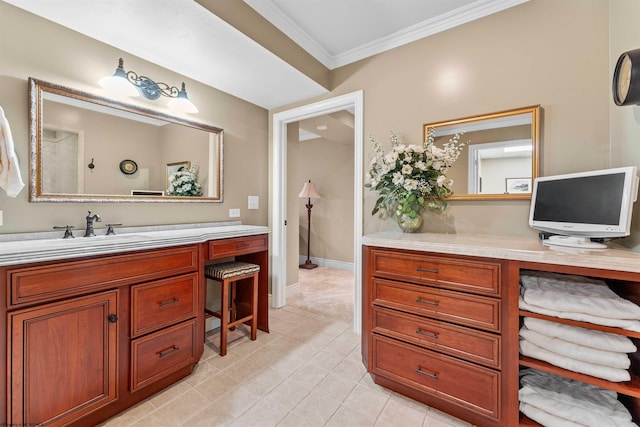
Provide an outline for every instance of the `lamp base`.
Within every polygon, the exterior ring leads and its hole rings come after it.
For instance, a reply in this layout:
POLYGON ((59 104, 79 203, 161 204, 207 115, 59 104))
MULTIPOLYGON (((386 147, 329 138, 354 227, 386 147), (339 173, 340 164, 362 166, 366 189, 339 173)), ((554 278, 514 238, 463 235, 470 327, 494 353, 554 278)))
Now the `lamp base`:
POLYGON ((309 259, 305 261, 305 263, 299 265, 299 268, 308 269, 314 269, 318 267, 318 265, 311 262, 309 259))

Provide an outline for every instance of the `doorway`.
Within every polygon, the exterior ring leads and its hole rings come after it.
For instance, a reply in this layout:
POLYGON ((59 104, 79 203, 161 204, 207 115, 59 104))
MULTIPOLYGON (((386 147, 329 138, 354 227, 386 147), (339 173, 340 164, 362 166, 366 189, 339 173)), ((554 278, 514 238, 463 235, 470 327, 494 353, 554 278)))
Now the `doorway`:
POLYGON ((361 329, 361 268, 362 262, 361 255, 363 194, 363 91, 355 92, 277 113, 273 115, 273 150, 271 163, 272 177, 272 200, 270 222, 271 232, 272 305, 275 309, 286 305, 286 213, 287 193, 286 189, 287 175, 286 167, 287 151, 287 125, 290 123, 347 109, 353 112, 354 116, 354 284, 355 288, 354 315, 353 322, 355 331, 359 333, 361 329))

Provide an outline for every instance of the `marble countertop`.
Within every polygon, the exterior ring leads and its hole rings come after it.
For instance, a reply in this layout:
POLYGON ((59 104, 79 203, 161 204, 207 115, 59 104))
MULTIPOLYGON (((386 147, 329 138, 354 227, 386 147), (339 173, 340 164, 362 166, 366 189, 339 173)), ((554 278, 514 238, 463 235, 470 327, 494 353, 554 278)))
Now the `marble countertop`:
POLYGON ((633 272, 640 272, 640 253, 612 245, 606 249, 591 250, 576 248, 544 245, 538 239, 529 237, 465 234, 407 233, 390 231, 363 236, 363 245, 391 248, 433 252, 449 254, 473 256, 562 265, 595 268, 633 272))
POLYGON ((64 232, 27 233, 0 235, 0 266, 45 261, 100 255, 197 243, 213 240, 270 233, 269 228, 264 226, 244 225, 238 222, 227 222, 224 223, 188 224, 160 226, 116 228, 116 235, 105 235, 107 229, 95 229, 95 237, 82 237, 82 233, 76 230, 78 237, 62 239, 64 232))

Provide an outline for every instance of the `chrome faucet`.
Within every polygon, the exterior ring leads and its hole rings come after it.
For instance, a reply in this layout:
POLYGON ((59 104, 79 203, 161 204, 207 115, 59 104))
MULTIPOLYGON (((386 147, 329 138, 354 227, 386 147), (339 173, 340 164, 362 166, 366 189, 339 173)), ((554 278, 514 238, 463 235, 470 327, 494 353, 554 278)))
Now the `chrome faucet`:
POLYGON ((84 237, 88 237, 95 236, 94 230, 93 226, 94 222, 101 222, 101 220, 100 216, 96 214, 92 215, 91 216, 91 211, 88 211, 88 215, 86 217, 86 230, 84 236, 84 237))

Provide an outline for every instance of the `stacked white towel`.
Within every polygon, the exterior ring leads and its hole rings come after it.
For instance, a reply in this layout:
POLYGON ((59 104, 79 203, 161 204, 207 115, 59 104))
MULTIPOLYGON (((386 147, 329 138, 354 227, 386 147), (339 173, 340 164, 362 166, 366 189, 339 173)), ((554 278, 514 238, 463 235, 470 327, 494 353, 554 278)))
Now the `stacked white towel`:
POLYGON ((603 332, 590 330, 576 326, 559 324, 549 321, 529 317, 525 317, 520 332, 520 340, 519 345, 521 354, 541 360, 562 368, 615 382, 629 381, 631 379, 628 369, 630 365, 630 359, 626 353, 634 352, 636 348, 632 341, 627 337, 603 332))
POLYGON ((595 386, 532 369, 522 369, 520 375, 519 406, 522 413, 545 426, 562 427, 584 426, 601 427, 625 427, 638 426, 632 420, 631 414, 618 400, 615 392, 595 386))
POLYGON ((519 304, 521 309, 562 318, 570 319, 626 329, 640 332, 640 306, 617 295, 603 281, 579 276, 559 274, 544 272, 535 272, 525 271, 520 278, 521 282, 519 304))

